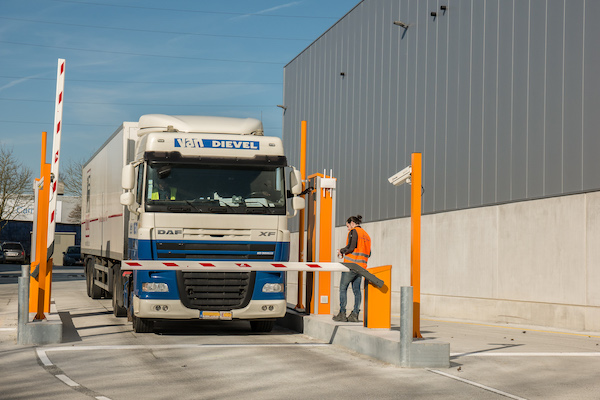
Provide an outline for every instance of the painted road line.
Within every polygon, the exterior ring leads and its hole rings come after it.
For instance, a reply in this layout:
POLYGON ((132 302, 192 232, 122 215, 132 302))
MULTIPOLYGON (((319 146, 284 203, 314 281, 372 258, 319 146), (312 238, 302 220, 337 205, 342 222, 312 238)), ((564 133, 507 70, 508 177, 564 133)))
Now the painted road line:
POLYGON ((43 349, 39 348, 35 350, 37 351, 36 352, 38 357, 44 366, 49 366, 53 365, 52 363, 47 356, 45 351, 43 349))
POLYGON ((431 369, 427 369, 428 371, 450 378, 470 385, 492 392, 512 399, 517 400, 527 400, 527 399, 505 392, 499 390, 488 386, 484 385, 462 378, 446 373, 436 370, 431 369))
POLYGON ((474 352, 470 353, 451 353, 450 356, 453 357, 600 357, 600 352, 540 352, 536 353, 510 352, 506 352, 502 353, 498 352, 474 352))
MULTIPOLYGON (((534 329, 527 327, 522 327, 508 326, 488 324, 469 322, 459 321, 441 320, 422 318, 421 321, 439 322, 443 323, 460 324, 503 329, 518 330, 523 331, 543 333, 574 336, 593 338, 600 338, 600 336, 592 334, 569 332, 560 331, 554 330, 550 330, 534 329)), ((397 317, 399 318, 399 314, 397 317)))
POLYGON ((36 350, 38 357, 44 366, 52 366, 53 364, 48 357, 47 352, 73 351, 122 350, 153 350, 176 349, 211 348, 237 348, 246 347, 250 348, 267 347, 321 347, 332 346, 328 343, 303 343, 283 344, 274 343, 270 344, 184 344, 162 345, 114 345, 82 346, 60 347, 38 348, 36 350))
POLYGON ((61 374, 55 375, 55 377, 62 381, 69 386, 73 387, 80 386, 80 385, 65 375, 61 374))
POLYGON ((0 331, 15 331, 18 329, 16 328, 0 328, 0 331))

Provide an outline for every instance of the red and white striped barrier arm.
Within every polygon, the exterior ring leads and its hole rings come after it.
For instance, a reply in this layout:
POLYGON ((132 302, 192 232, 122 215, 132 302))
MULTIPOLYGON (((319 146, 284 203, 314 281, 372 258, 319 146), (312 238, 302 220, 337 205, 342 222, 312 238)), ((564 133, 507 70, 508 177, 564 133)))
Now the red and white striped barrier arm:
POLYGON ((191 261, 173 261, 131 260, 129 261, 123 261, 121 267, 121 271, 144 270, 158 271, 163 270, 179 270, 189 272, 211 272, 215 271, 224 272, 276 271, 278 272, 293 271, 324 272, 344 272, 353 271, 364 277, 373 285, 380 288, 384 285, 384 282, 357 264, 351 263, 319 262, 243 262, 225 261, 213 262, 191 261))
POLYGON ((213 262, 191 261, 175 261, 131 260, 122 262, 121 270, 178 270, 194 272, 206 272, 217 271, 222 272, 275 271, 303 271, 318 272, 323 271, 327 272, 338 271, 345 272, 350 270, 347 266, 341 263, 299 262, 245 262, 223 261, 213 262))
POLYGON ((54 243, 56 219, 57 187, 59 176, 59 170, 60 150, 62 130, 63 100, 65 77, 65 59, 58 59, 57 78, 57 85, 55 107, 55 115, 51 169, 52 181, 50 185, 49 196, 48 224, 47 239, 47 260, 52 257, 54 250, 54 243))

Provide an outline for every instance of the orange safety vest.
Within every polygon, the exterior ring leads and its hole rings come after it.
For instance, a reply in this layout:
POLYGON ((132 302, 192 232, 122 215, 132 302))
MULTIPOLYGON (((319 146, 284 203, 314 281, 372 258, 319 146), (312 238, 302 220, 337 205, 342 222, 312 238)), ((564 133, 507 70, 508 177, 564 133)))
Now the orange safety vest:
MULTIPOLYGON (((370 237, 366 232, 366 231, 359 226, 354 228, 354 229, 358 235, 357 245, 353 252, 348 254, 344 255, 344 262, 350 262, 355 263, 366 269, 367 267, 367 261, 371 254, 371 241, 370 237)), ((347 245, 349 244, 350 236, 350 231, 347 238, 347 245)))

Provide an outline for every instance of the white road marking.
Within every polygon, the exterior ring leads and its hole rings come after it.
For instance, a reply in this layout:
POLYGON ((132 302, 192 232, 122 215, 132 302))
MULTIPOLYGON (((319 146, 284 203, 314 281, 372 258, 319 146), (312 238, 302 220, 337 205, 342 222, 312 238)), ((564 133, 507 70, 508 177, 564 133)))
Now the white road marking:
POLYGON ((527 399, 514 395, 484 385, 465 379, 446 373, 436 370, 431 369, 427 369, 428 371, 450 378, 485 390, 507 397, 516 400, 527 400, 527 399))
POLYGON ((0 328, 0 331, 15 331, 18 329, 16 328, 0 328))
POLYGON ((541 352, 537 353, 509 352, 499 353, 501 352, 475 352, 473 353, 451 353, 450 356, 453 357, 600 357, 600 352, 541 352))
POLYGON ((63 374, 54 375, 57 376, 55 377, 62 381, 69 386, 73 387, 80 386, 79 384, 72 380, 70 378, 63 374))
POLYGON ((96 396, 98 397, 94 397, 98 400, 111 400, 110 398, 103 396, 96 396))
POLYGON ((43 364, 45 366, 49 366, 53 365, 52 363, 47 356, 45 351, 43 349, 39 348, 35 350, 37 351, 36 352, 38 356, 38 357, 43 364))
POLYGON ((319 347, 332 346, 327 343, 306 343, 278 344, 273 344, 183 344, 161 345, 114 345, 82 346, 60 347, 37 348, 36 351, 39 358, 43 365, 48 366, 53 365, 47 355, 48 352, 69 351, 84 351, 107 350, 145 350, 181 349, 202 348, 219 348, 262 347, 319 347))

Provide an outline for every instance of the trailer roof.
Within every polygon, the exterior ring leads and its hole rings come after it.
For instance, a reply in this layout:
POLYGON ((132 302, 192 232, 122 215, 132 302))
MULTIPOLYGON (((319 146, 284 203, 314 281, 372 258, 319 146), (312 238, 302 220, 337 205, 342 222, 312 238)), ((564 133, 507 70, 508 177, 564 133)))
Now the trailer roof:
POLYGON ((181 132, 206 133, 222 133, 252 135, 263 135, 263 126, 260 120, 252 118, 239 118, 208 116, 175 115, 175 116, 160 114, 148 114, 140 117, 138 126, 139 130, 138 135, 142 135, 154 131, 167 131, 171 126, 173 130, 181 132))

